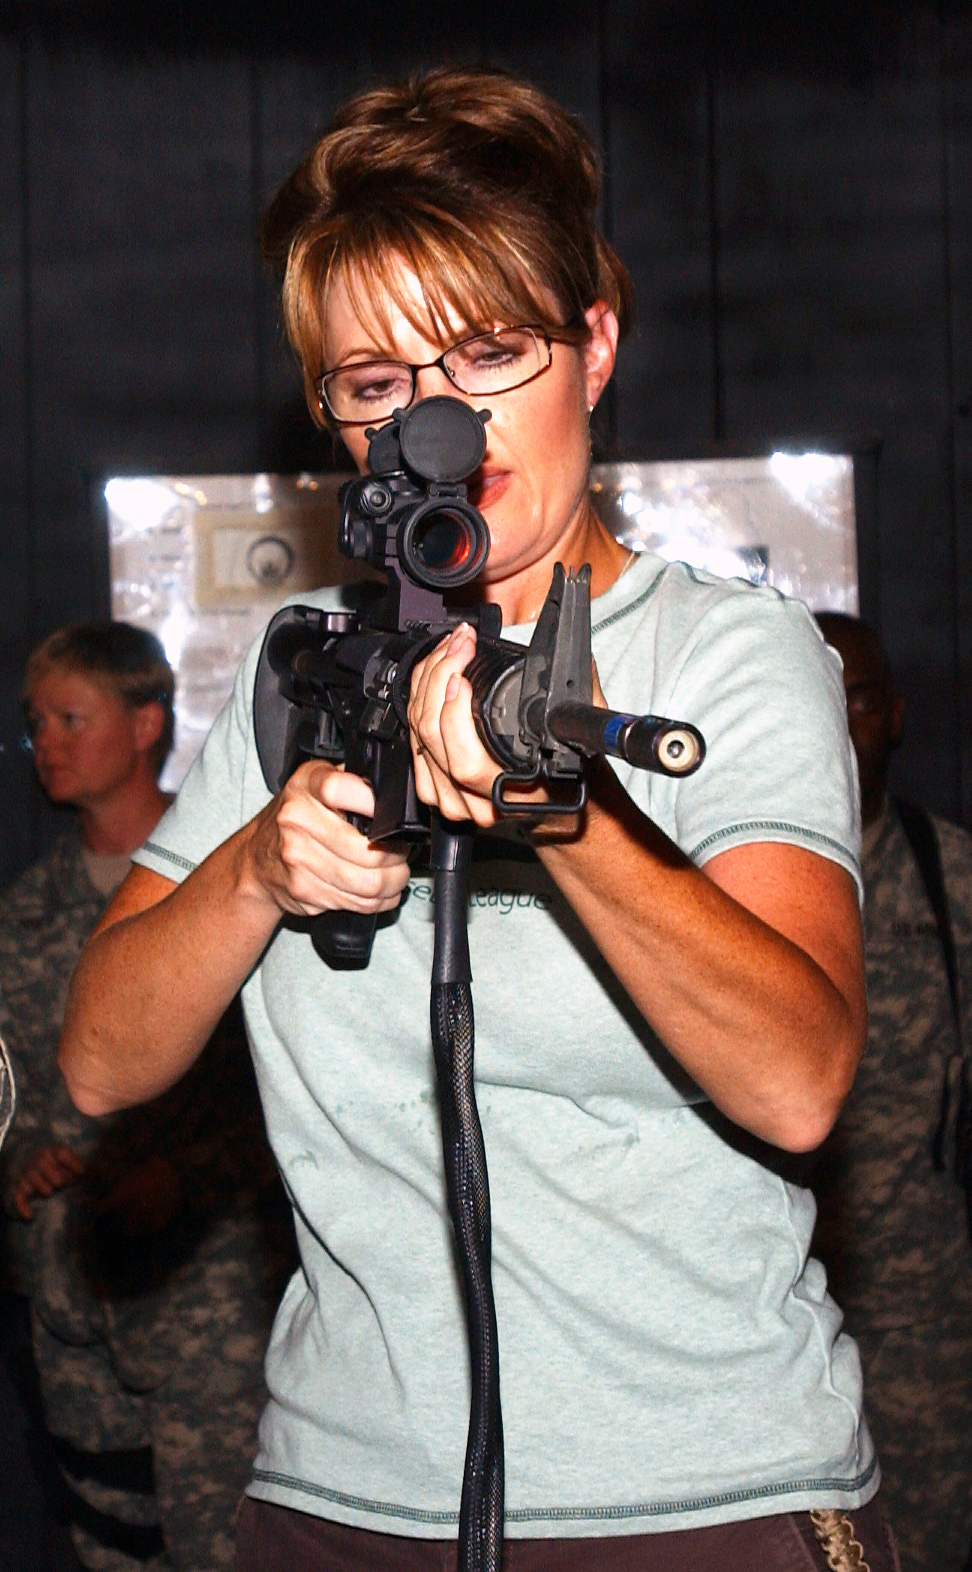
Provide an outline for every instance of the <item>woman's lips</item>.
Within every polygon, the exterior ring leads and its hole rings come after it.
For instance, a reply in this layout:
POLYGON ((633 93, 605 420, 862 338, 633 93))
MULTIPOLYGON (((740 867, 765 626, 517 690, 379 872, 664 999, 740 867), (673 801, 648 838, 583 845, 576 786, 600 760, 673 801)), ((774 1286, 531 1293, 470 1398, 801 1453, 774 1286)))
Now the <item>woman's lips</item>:
POLYGON ((480 510, 493 504, 504 494, 512 480, 512 473, 505 470, 485 470, 481 468, 474 473, 469 484, 469 499, 475 507, 480 510))

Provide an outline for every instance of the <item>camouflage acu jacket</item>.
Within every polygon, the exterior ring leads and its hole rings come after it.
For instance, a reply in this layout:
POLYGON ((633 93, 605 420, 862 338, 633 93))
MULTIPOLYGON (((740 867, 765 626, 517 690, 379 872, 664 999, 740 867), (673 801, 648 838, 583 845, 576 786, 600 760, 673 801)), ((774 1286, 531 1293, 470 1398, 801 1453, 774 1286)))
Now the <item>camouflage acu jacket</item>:
POLYGON ((108 904, 91 883, 84 868, 79 833, 72 829, 0 896, 0 1034, 9 1049, 18 1094, 17 1117, 3 1154, 3 1199, 9 1204, 10 1190, 31 1149, 44 1144, 62 1142, 88 1157, 98 1140, 100 1122, 81 1115, 71 1102, 56 1064, 56 1052, 69 982, 84 944, 108 904))
MULTIPOLYGON (((892 805, 874 845, 864 859, 866 964, 869 1017, 868 1039, 857 1078, 833 1133, 824 1145, 812 1181, 820 1212, 813 1251, 826 1262, 830 1289, 853 1327, 892 1328, 972 1312, 972 1258, 963 1193, 953 1172, 954 1130, 948 1131, 946 1170, 937 1172, 931 1151, 941 1115, 944 1078, 956 1086, 960 1062, 941 944, 916 861, 892 805)), ((946 821, 934 820, 957 954, 964 1041, 972 1049, 972 837, 946 821)))
POLYGON ((126 1298, 155 1290, 196 1253, 220 1221, 278 1206, 279 1182, 265 1136, 260 1105, 238 1006, 228 1012, 199 1060, 174 1088, 155 1101, 103 1119, 88 1118, 74 1109, 56 1065, 56 1050, 69 980, 84 944, 107 904, 90 883, 84 868, 78 833, 67 833, 0 898, 0 1034, 10 1050, 18 1092, 17 1116, 0 1160, 4 1200, 9 1213, 13 1189, 30 1153, 42 1144, 65 1143, 88 1164, 85 1181, 35 1206, 32 1223, 10 1222, 8 1232, 20 1283, 42 1312, 47 1289, 55 1290, 59 1319, 65 1311, 65 1271, 101 1298, 126 1298), (115 1185, 135 1168, 164 1158, 176 1172, 181 1202, 170 1222, 154 1235, 132 1237, 116 1227, 102 1204, 115 1185))

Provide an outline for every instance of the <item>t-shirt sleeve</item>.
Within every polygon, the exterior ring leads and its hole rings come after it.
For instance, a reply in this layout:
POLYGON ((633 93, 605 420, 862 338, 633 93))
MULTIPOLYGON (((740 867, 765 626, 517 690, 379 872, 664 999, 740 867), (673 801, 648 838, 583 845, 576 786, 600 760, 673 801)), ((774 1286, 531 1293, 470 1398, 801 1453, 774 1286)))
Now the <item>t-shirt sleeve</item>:
POLYGON ((252 696, 262 637, 253 644, 235 679, 233 691, 213 725, 205 743, 170 808, 132 860, 175 882, 179 882, 246 822, 271 798, 263 781, 252 740, 252 696))
POLYGON ((846 867, 864 896, 860 872, 860 818, 856 765, 848 730, 840 657, 826 645, 806 606, 766 590, 737 592, 718 601, 701 618, 687 644, 671 696, 671 714, 694 721, 706 738, 707 752, 702 768, 679 785, 675 805, 678 842, 698 865, 733 846, 764 841, 785 842, 814 851, 846 867))

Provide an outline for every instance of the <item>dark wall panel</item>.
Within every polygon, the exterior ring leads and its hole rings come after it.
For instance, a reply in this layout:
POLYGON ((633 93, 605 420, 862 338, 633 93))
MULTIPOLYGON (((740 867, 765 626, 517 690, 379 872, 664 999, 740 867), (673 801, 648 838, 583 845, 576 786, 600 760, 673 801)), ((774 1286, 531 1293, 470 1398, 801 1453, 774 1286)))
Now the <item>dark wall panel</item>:
POLYGON ((708 81, 708 38, 689 9, 617 6, 612 12, 605 53, 605 91, 609 129, 609 167, 611 198, 611 238, 632 275, 636 291, 636 321, 630 341, 622 348, 617 375, 617 450, 621 456, 636 457, 667 448, 702 451, 715 437, 714 329, 710 231, 710 99, 708 81))
POLYGON ((243 61, 121 60, 89 51, 32 51, 29 121, 32 276, 39 624, 46 627, 97 610, 104 588, 93 581, 87 481, 107 471, 249 467, 255 456, 256 405, 253 270, 248 252, 250 144, 248 69, 243 61))
MULTIPOLYGON (((340 56, 354 55, 361 83, 393 79, 414 69, 434 64, 475 61, 482 57, 484 2, 459 6, 448 0, 386 0, 365 15, 357 5, 328 16, 337 23, 333 41, 340 56)), ((318 57, 324 60, 330 56, 330 48, 318 57)), ((539 0, 540 10, 544 10, 544 0, 539 0)))
POLYGON ((523 5, 521 0, 500 0, 495 4, 484 5, 481 32, 484 59, 524 77, 555 96, 562 105, 583 120, 590 135, 599 143, 602 131, 601 58, 598 0, 563 0, 562 4, 523 5))
POLYGON ((880 482, 881 621, 912 720, 896 766, 899 788, 925 797, 930 807, 954 815, 960 810, 954 682, 948 375, 949 342, 939 52, 930 48, 906 73, 871 75, 865 80, 724 77, 718 94, 719 279, 726 434, 735 442, 840 437, 870 426, 883 433, 880 482))
POLYGON ((4 218, 0 226, 0 383, 4 418, 0 422, 0 506, 4 511, 4 527, 0 532, 0 557, 6 569, 11 563, 7 553, 24 549, 18 538, 23 529, 9 527, 15 520, 19 526, 26 500, 26 476, 24 438, 28 393, 26 370, 27 304, 25 293, 27 274, 23 227, 22 94, 22 57, 16 43, 0 41, 0 209, 4 218))

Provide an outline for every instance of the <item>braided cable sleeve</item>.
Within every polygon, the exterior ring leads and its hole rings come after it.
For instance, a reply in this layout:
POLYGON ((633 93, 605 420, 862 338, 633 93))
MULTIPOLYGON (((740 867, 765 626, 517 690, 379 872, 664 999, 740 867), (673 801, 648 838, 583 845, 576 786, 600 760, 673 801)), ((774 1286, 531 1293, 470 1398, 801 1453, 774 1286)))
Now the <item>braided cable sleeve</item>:
POLYGON ((474 1091, 474 1023, 466 924, 466 877, 471 849, 471 826, 460 829, 433 815, 432 861, 435 872, 435 952, 430 1004, 431 1030, 438 1082, 447 1196, 465 1294, 471 1371, 471 1405, 459 1520, 458 1572, 501 1572, 504 1523, 504 1464, 497 1323, 491 1281, 491 1215, 485 1147, 474 1091))
POLYGON ((447 1190, 466 1298, 471 1367, 471 1408, 460 1512, 459 1572, 501 1572, 504 1504, 503 1443, 499 1380, 498 1337, 491 1281, 491 1229, 489 1191, 483 1138, 473 1088, 473 1020, 471 991, 468 983, 433 984, 431 1000, 432 1035, 438 1076, 447 1190))

